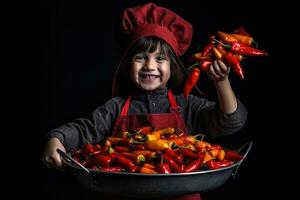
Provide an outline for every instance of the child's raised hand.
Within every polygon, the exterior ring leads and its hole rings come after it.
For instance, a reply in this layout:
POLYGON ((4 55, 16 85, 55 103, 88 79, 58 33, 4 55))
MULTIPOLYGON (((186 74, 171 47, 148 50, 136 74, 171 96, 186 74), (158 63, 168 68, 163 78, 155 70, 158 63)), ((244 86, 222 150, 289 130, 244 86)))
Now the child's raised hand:
POLYGON ((63 168, 63 163, 60 155, 58 154, 56 150, 59 149, 61 149, 64 153, 65 151, 65 149, 61 142, 56 138, 52 138, 47 142, 44 153, 43 160, 44 164, 49 168, 55 168, 59 170, 62 170, 63 168))
POLYGON ((207 72, 208 76, 215 82, 225 80, 227 78, 230 71, 230 67, 226 65, 220 60, 214 60, 210 66, 208 67, 207 72))

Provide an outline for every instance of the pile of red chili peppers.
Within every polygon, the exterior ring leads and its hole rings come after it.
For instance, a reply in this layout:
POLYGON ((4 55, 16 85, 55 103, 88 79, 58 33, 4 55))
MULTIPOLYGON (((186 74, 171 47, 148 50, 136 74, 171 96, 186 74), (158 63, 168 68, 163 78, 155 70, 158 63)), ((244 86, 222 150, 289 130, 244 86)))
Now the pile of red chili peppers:
POLYGON ((191 60, 196 62, 190 67, 189 66, 190 73, 184 87, 184 95, 186 99, 193 88, 196 84, 199 78, 200 74, 202 70, 206 71, 208 67, 215 59, 223 61, 230 66, 238 77, 243 80, 244 76, 243 70, 240 62, 247 56, 264 56, 269 55, 263 51, 251 46, 256 43, 253 38, 247 33, 243 27, 239 27, 232 32, 234 33, 227 33, 220 31, 213 35, 209 37, 209 42, 202 51, 195 54, 191 57, 191 60))
POLYGON ((85 167, 96 170, 114 172, 127 172, 138 173, 155 174, 162 173, 166 174, 171 173, 181 173, 192 172, 202 170, 209 170, 221 168, 229 166, 242 159, 244 157, 233 151, 225 149, 220 145, 212 144, 197 139, 199 135, 194 136, 186 135, 181 131, 170 127, 159 130, 155 130, 151 127, 142 127, 135 130, 122 132, 115 137, 108 137, 102 144, 86 144, 79 150, 72 152, 72 156, 85 167))

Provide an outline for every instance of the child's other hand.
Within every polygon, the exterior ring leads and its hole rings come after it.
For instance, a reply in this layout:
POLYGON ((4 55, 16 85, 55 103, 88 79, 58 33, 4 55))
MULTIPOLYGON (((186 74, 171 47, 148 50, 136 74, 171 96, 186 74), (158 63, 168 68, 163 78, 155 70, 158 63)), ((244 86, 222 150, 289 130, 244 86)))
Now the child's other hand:
POLYGON ((65 151, 65 149, 61 142, 56 138, 52 138, 47 142, 44 153, 43 160, 44 164, 49 168, 55 168, 59 170, 62 170, 63 168, 63 164, 61 156, 58 154, 56 150, 59 149, 61 149, 64 153, 65 151))
POLYGON ((207 73, 210 78, 214 81, 216 82, 224 80, 228 78, 228 75, 230 71, 230 67, 226 65, 220 60, 214 60, 212 64, 208 67, 207 73))

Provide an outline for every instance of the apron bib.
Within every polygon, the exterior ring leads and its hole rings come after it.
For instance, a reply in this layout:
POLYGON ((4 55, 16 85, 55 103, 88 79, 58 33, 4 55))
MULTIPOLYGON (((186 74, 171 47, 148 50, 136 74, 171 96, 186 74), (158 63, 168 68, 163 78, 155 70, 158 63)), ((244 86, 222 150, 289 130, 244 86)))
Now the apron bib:
MULTIPOLYGON (((168 98, 171 106, 170 109, 171 113, 148 114, 132 115, 128 115, 131 100, 131 96, 129 96, 124 105, 119 116, 116 121, 113 131, 113 136, 124 131, 133 130, 139 127, 150 126, 157 130, 165 128, 170 127, 177 129, 181 129, 186 134, 188 134, 186 126, 184 121, 180 114, 180 107, 178 107, 174 96, 170 90, 168 90, 168 98)), ((200 194, 190 194, 189 195, 185 195, 169 198, 174 200, 201 200, 200 194)), ((168 198, 155 198, 162 200, 167 200, 168 198)))

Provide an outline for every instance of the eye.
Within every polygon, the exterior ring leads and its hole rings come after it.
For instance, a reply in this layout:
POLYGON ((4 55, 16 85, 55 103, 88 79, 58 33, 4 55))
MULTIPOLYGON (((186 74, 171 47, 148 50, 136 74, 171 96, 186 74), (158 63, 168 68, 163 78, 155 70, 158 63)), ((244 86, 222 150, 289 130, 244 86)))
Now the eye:
POLYGON ((162 55, 158 55, 156 58, 158 62, 162 62, 168 60, 166 56, 162 55))
POLYGON ((136 62, 143 62, 145 60, 145 56, 142 54, 137 54, 133 56, 133 61, 136 62))

